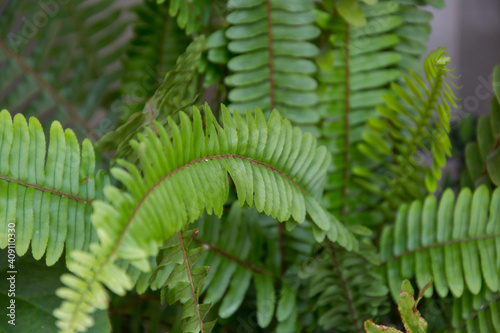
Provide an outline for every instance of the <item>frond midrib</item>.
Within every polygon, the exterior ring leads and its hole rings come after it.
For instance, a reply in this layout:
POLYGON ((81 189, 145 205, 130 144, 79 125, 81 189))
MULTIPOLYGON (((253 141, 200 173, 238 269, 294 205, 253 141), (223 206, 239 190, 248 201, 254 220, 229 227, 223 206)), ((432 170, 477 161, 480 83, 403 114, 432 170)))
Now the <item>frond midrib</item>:
POLYGON ((0 179, 9 182, 14 182, 20 185, 42 191, 43 192, 47 192, 62 197, 67 197, 72 200, 80 202, 83 202, 87 204, 92 204, 93 199, 87 199, 77 195, 43 186, 18 179, 9 177, 0 173, 0 179))

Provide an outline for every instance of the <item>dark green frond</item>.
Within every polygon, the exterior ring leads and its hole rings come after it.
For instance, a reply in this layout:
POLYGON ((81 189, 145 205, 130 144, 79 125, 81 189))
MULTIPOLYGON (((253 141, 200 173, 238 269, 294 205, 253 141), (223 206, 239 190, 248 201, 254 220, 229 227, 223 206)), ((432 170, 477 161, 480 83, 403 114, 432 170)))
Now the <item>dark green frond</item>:
POLYGON ((160 86, 156 89, 152 97, 145 100, 141 111, 133 113, 126 122, 115 130, 107 133, 101 140, 96 143, 96 149, 109 151, 116 150, 115 158, 129 158, 133 151, 130 145, 130 140, 139 133, 143 133, 144 127, 156 118, 161 124, 166 124, 167 117, 172 116, 182 108, 192 104, 196 98, 198 85, 197 69, 203 52, 206 46, 206 40, 204 36, 200 36, 193 41, 182 55, 178 58, 174 67, 168 71, 160 86))
POLYGON ((259 107, 266 111, 276 108, 280 110, 293 122, 310 122, 318 119, 314 112, 307 112, 306 108, 312 108, 317 102, 316 90, 317 84, 312 76, 316 71, 316 66, 310 59, 318 53, 318 48, 308 41, 319 36, 320 30, 313 25, 315 19, 313 2, 306 0, 264 0, 252 1, 230 0, 227 5, 231 12, 226 19, 231 25, 226 31, 226 37, 230 40, 228 50, 236 55, 229 60, 228 67, 233 73, 225 78, 226 84, 232 88, 228 96, 231 102, 230 109, 244 110, 259 107))
POLYGON ((137 19, 134 28, 135 37, 130 41, 127 50, 127 57, 123 64, 124 72, 122 83, 120 87, 121 95, 120 97, 124 105, 120 107, 120 118, 128 120, 131 114, 141 111, 148 100, 160 85, 168 72, 176 65, 178 57, 185 52, 189 44, 189 40, 184 33, 177 26, 174 19, 169 16, 167 4, 158 4, 152 0, 146 0, 142 5, 135 8, 137 19))
POLYGON ((455 299, 452 306, 453 312, 451 320, 451 329, 447 328, 445 332, 476 332, 481 333, 500 332, 500 319, 498 315, 500 312, 500 293, 493 293, 485 287, 479 294, 474 295, 467 291, 465 291, 461 298, 455 299))
POLYGON ((360 5, 367 22, 362 28, 350 25, 337 15, 331 15, 325 12, 318 13, 318 24, 331 33, 325 48, 325 54, 316 59, 320 68, 318 76, 320 101, 316 113, 321 117, 320 128, 321 141, 333 155, 334 162, 329 174, 323 203, 331 211, 349 224, 363 224, 372 226, 380 223, 382 216, 375 208, 378 202, 376 197, 357 183, 352 170, 360 166, 372 170, 376 164, 360 152, 356 147, 362 140, 362 134, 369 119, 378 117, 376 106, 383 103, 383 95, 389 91, 389 84, 399 79, 401 75, 399 68, 402 56, 393 49, 400 43, 396 32, 401 24, 401 19, 398 15, 399 9, 398 3, 394 1, 380 1, 374 5, 360 5))
POLYGON ((95 112, 102 103, 108 94, 112 92, 121 76, 122 72, 118 59, 123 50, 124 38, 120 39, 127 25, 119 10, 112 7, 114 1, 107 0, 96 3, 92 1, 65 1, 63 5, 57 2, 44 3, 43 11, 39 2, 9 0, 3 9, 0 30, 5 37, 4 41, 0 41, 0 63, 2 76, 0 80, 0 90, 5 96, 1 104, 13 112, 22 112, 27 116, 35 116, 53 120, 59 120, 65 127, 77 124, 76 131, 79 137, 92 136, 95 140, 101 136, 100 130, 94 130, 90 124, 95 112), (108 46, 112 45, 112 51, 108 46))
POLYGON ((309 278, 309 297, 316 299, 315 308, 319 315, 318 323, 324 330, 334 329, 339 332, 363 332, 363 322, 368 319, 377 317, 386 311, 388 288, 383 284, 381 276, 373 271, 374 265, 361 255, 351 252, 347 252, 336 246, 324 250, 321 256, 317 258, 315 268, 303 273, 309 278))

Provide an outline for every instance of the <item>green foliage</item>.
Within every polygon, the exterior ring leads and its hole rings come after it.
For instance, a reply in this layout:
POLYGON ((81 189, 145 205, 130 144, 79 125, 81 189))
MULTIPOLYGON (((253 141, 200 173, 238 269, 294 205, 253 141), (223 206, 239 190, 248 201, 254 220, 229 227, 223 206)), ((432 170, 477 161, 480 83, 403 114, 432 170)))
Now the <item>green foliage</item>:
MULTIPOLYGON (((468 188, 462 189, 456 200, 453 192, 449 189, 442 194, 439 205, 435 196, 428 196, 424 202, 414 201, 411 205, 403 204, 399 209, 395 225, 384 228, 380 243, 380 250, 387 281, 395 300, 399 291, 398 287, 402 279, 415 277, 418 286, 422 288, 429 280, 430 275, 434 278, 434 286, 439 296, 444 298, 450 290, 452 295, 457 298, 462 296, 467 289, 476 296, 484 285, 492 292, 498 292, 500 288, 500 279, 498 273, 500 266, 499 261, 500 223, 499 219, 500 189, 495 189, 492 195, 484 184, 473 193, 468 188)), ((431 288, 426 296, 432 296, 431 288)))
POLYGON ((98 239, 90 220, 91 204, 94 199, 99 198, 102 187, 108 183, 107 177, 101 172, 95 173, 95 159, 93 147, 89 140, 84 140, 81 148, 73 131, 69 130, 63 131, 59 122, 53 122, 50 131, 50 141, 47 148, 45 136, 40 123, 36 118, 31 117, 28 123, 22 114, 18 114, 12 119, 8 111, 4 110, 0 113, 0 157, 0 199, 3 203, 0 210, 0 247, 5 248, 8 244, 8 231, 10 223, 15 224, 15 245, 17 254, 21 256, 26 253, 30 245, 34 258, 38 260, 46 253, 46 265, 51 266, 59 259, 65 246, 68 252, 72 250, 88 250, 90 243, 98 239))
POLYGON ((316 67, 310 59, 318 53, 318 47, 307 41, 319 36, 320 30, 313 25, 315 19, 312 2, 307 0, 281 1, 265 1, 261 0, 253 1, 230 0, 227 5, 231 12, 226 19, 231 25, 225 32, 226 36, 230 41, 228 45, 229 51, 237 55, 230 59, 227 66, 233 73, 225 78, 225 82, 228 86, 233 87, 228 96, 231 102, 230 109, 253 109, 257 106, 267 111, 277 108, 293 121, 303 122, 315 114, 303 111, 314 106, 318 100, 316 94, 317 82, 310 76, 316 72, 316 67))
POLYGON ((319 310, 319 317, 318 324, 326 330, 333 328, 340 332, 362 331, 362 323, 367 319, 376 317, 385 312, 388 290, 382 282, 381 276, 371 269, 375 266, 362 255, 350 252, 346 252, 337 247, 333 246, 317 257, 318 267, 314 270, 303 272, 304 276, 309 277, 309 297, 318 299, 315 305, 319 310))
POLYGON ((115 158, 129 158, 133 151, 130 145, 130 140, 138 134, 143 132, 145 126, 151 123, 153 119, 157 119, 161 124, 166 124, 167 117, 173 115, 182 108, 193 103, 196 98, 197 90, 198 86, 197 81, 197 70, 201 55, 205 48, 206 39, 202 36, 197 38, 189 45, 184 54, 179 57, 175 65, 165 76, 161 84, 155 91, 151 98, 147 100, 143 100, 143 109, 132 114, 127 121, 115 130, 107 133, 101 140, 96 143, 96 148, 109 151, 116 150, 115 158))
MULTIPOLYGON (((3 278, 0 282, 0 301, 7 306, 10 306, 11 300, 15 300, 15 325, 9 324, 7 320, 13 319, 8 315, 6 320, 0 322, 0 330, 7 333, 26 332, 57 332, 56 319, 52 316, 52 312, 60 303, 60 299, 56 294, 56 290, 62 286, 60 275, 69 273, 63 260, 59 261, 51 267, 47 267, 44 262, 35 260, 29 256, 23 256, 15 260, 17 271, 23 273, 15 275, 15 298, 9 291, 12 280, 3 278)), ((111 327, 108 316, 105 311, 99 311, 94 314, 93 318, 96 322, 96 326, 90 329, 87 333, 102 333, 111 331, 111 327)), ((9 267, 10 263, 7 259, 7 251, 0 251, 0 271, 3 276, 10 277, 13 270, 9 267)))
POLYGON ((450 69, 446 67, 450 59, 444 49, 440 48, 432 52, 425 60, 424 65, 427 84, 417 75, 410 71, 410 75, 404 75, 405 87, 392 83, 391 86, 395 94, 384 95, 385 105, 377 108, 383 118, 373 118, 368 121, 369 130, 363 134, 365 142, 360 144, 360 149, 363 153, 382 164, 383 171, 372 172, 363 167, 358 167, 355 172, 370 179, 373 183, 368 187, 385 198, 392 208, 397 207, 400 201, 407 201, 413 199, 422 199, 426 193, 433 193, 437 187, 437 182, 441 176, 441 170, 446 162, 446 156, 451 156, 451 145, 448 135, 450 128, 450 105, 458 107, 455 102, 456 98, 447 82, 450 69), (426 167, 418 152, 431 152, 432 167, 426 167), (421 179, 425 175, 425 188, 422 184, 421 179))
MULTIPOLYGON (((425 291, 430 285, 426 285, 421 289, 417 299, 415 300, 414 296, 415 292, 409 280, 404 280, 401 285, 401 291, 397 299, 398 301, 398 309, 404 326, 407 333, 426 333, 428 325, 424 318, 420 314, 420 313, 416 308, 425 291)), ((374 324, 372 320, 365 321, 365 329, 367 333, 386 332, 402 332, 396 329, 374 324)))
POLYGON ((465 163, 467 168, 466 172, 462 173, 462 178, 461 180, 462 186, 467 186, 473 188, 482 184, 492 184, 497 187, 500 183, 500 175, 498 167, 500 160, 500 85, 495 83, 500 81, 500 66, 496 66, 493 71, 493 88, 496 95, 492 98, 490 110, 490 115, 484 115, 479 118, 477 126, 477 142, 468 143, 465 149, 465 163))
POLYGON ((8 1, 1 15, 0 34, 6 39, 0 42, 0 61, 6 60, 5 66, 2 70, 2 81, 0 85, 0 92, 8 92, 1 106, 17 112, 21 111, 27 116, 33 116, 58 120, 65 126, 78 122, 77 134, 86 137, 89 133, 95 140, 99 135, 89 123, 98 107, 113 90, 111 89, 121 77, 122 71, 117 60, 124 47, 123 41, 114 43, 123 33, 127 25, 120 11, 112 8, 113 0, 108 0, 95 3, 91 1, 66 1, 62 4, 55 2, 41 6, 37 2, 19 1, 8 1), (111 43, 115 44, 112 52, 106 51, 106 47, 111 43), (25 19, 19 21, 20 16, 25 19))
POLYGON ((373 226, 381 222, 382 215, 377 210, 369 209, 378 203, 371 194, 358 184, 361 180, 355 178, 352 172, 355 167, 373 168, 374 164, 357 149, 368 120, 377 117, 376 106, 383 103, 383 94, 388 92, 387 85, 401 76, 398 67, 403 56, 393 50, 400 42, 395 30, 401 25, 401 18, 397 15, 399 7, 395 1, 384 1, 372 6, 361 6, 367 21, 366 26, 358 27, 349 25, 338 16, 328 14, 322 11, 318 16, 318 24, 331 33, 322 55, 317 60, 320 71, 318 75, 319 89, 319 102, 317 115, 321 116, 321 121, 318 125, 322 141, 332 154, 334 162, 327 183, 324 204, 329 210, 349 224, 358 224, 363 220, 363 224, 373 226))
MULTIPOLYGON (((190 41, 177 26, 175 21, 168 16, 168 8, 165 4, 159 5, 153 0, 145 0, 144 4, 135 8, 137 19, 134 29, 135 37, 130 41, 127 51, 127 57, 123 65, 125 71, 120 88, 121 92, 121 97, 124 101, 124 106, 120 108, 120 118, 128 120, 132 113, 141 111, 148 100, 160 86, 167 72, 171 70, 176 65, 178 57, 183 54, 190 41)), ((179 85, 184 86, 188 83, 178 82, 179 85)))
MULTIPOLYGON (((433 332, 490 332, 499 331, 500 256, 498 146, 500 127, 500 66, 493 71, 494 95, 490 114, 479 118, 476 139, 464 149, 450 146, 450 108, 457 107, 445 48, 432 52, 421 66, 432 17, 422 6, 443 7, 444 0, 145 0, 132 7, 118 0, 58 1, 9 0, 0 6, 0 103, 9 110, 0 113, 0 247, 5 249, 1 269, 19 265, 19 289, 10 297, 4 280, 0 297, 15 299, 19 317, 30 316, 17 327, 24 331, 107 332, 234 332, 319 333, 333 330, 341 332, 389 331, 426 332, 427 326, 416 307, 423 294, 427 296, 419 306, 433 332), (461 176, 440 180, 450 152, 465 157, 465 168, 454 170, 461 176), (412 279, 421 290, 417 300, 408 279, 412 279), (389 290, 398 307, 387 298, 389 290), (44 280, 33 281, 38 273, 44 280)), ((12 331, 11 325, 3 323, 0 330, 12 331)))
POLYGON ((223 106, 223 127, 217 123, 207 105, 204 131, 200 110, 194 108, 192 124, 185 113, 180 113, 181 130, 170 117, 168 121, 172 136, 172 141, 163 126, 155 121, 152 128, 146 128, 147 137, 141 134, 130 143, 139 155, 143 176, 132 163, 121 160, 117 162, 128 170, 113 168, 111 174, 123 183, 130 192, 125 194, 114 187, 108 187, 103 190, 109 202, 95 201, 92 220, 99 236, 100 243, 90 249, 92 253, 74 251, 67 267, 78 277, 69 277, 63 281, 69 288, 64 288, 60 293, 66 300, 54 314, 60 319, 58 326, 68 331, 85 329, 93 324, 87 313, 106 307, 107 297, 102 284, 121 295, 133 286, 129 276, 114 263, 118 259, 125 260, 138 269, 145 272, 151 270, 148 258, 157 255, 161 244, 175 233, 183 229, 186 223, 195 221, 206 207, 207 214, 222 215, 223 204, 227 199, 229 187, 227 173, 231 176, 237 190, 239 203, 252 206, 254 201, 256 209, 283 221, 292 218, 298 222, 303 222, 307 211, 314 223, 315 236, 321 241, 327 234, 332 241, 336 241, 348 248, 355 248, 355 240, 341 224, 323 210, 317 201, 321 193, 326 170, 331 158, 323 147, 316 148, 316 141, 307 133, 303 136, 298 128, 294 128, 275 111, 267 124, 261 111, 257 109, 255 118, 247 111, 247 122, 235 111, 234 120, 223 106), (165 207, 170 214, 166 215, 155 207, 165 207))
POLYGON ((452 308, 453 309, 451 323, 452 330, 447 329, 445 330, 456 332, 466 331, 481 332, 500 332, 500 322, 498 317, 500 302, 500 294, 492 292, 486 288, 483 288, 479 294, 474 295, 467 291, 461 296, 463 297, 454 300, 452 308))

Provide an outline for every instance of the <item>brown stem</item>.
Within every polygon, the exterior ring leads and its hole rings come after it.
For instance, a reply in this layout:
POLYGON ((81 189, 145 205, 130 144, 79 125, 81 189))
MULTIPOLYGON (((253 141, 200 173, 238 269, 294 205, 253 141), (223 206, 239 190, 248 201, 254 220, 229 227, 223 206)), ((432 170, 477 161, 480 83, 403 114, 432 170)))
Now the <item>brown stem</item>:
POLYGON ((344 121, 344 152, 343 157, 344 163, 343 176, 343 180, 341 190, 342 201, 341 214, 341 219, 345 224, 345 219, 347 212, 347 191, 349 164, 349 154, 350 132, 350 120, 349 116, 350 110, 350 54, 349 50, 350 34, 350 27, 348 23, 346 23, 345 42, 345 98, 344 121))
POLYGON ((81 117, 73 106, 59 95, 57 91, 36 72, 27 65, 17 54, 10 50, 10 48, 0 40, 0 48, 15 62, 28 74, 33 77, 35 81, 53 97, 55 101, 62 105, 71 115, 92 137, 97 140, 100 138, 87 121, 81 117))
POLYGON ((201 332, 202 333, 204 333, 203 322, 203 321, 200 314, 198 301, 193 281, 187 255, 183 241, 182 232, 183 231, 179 231, 178 234, 179 235, 181 248, 183 253, 184 261, 191 289, 194 304, 196 311, 201 332))
POLYGON ((355 329, 359 332, 363 332, 363 329, 359 325, 360 321, 356 314, 353 304, 353 301, 350 295, 349 289, 348 289, 346 281, 343 276, 341 266, 340 268, 340 263, 337 258, 335 250, 332 242, 329 239, 328 242, 330 248, 333 261, 339 277, 344 294, 344 296, 346 299, 348 308, 349 308, 350 315, 353 321, 355 329))
POLYGON ((38 185, 39 184, 33 184, 22 180, 16 179, 0 174, 0 179, 4 180, 8 182, 14 182, 20 185, 27 187, 36 189, 44 192, 48 192, 62 197, 67 197, 70 199, 88 204, 92 204, 92 200, 90 199, 86 199, 79 196, 64 192, 50 188, 38 185))
POLYGON ((209 250, 221 255, 234 262, 235 262, 240 265, 257 273, 267 275, 272 275, 270 272, 262 268, 247 262, 241 259, 236 257, 221 249, 220 249, 215 245, 205 242, 202 240, 198 239, 195 237, 193 237, 193 240, 197 243, 203 246, 209 250))

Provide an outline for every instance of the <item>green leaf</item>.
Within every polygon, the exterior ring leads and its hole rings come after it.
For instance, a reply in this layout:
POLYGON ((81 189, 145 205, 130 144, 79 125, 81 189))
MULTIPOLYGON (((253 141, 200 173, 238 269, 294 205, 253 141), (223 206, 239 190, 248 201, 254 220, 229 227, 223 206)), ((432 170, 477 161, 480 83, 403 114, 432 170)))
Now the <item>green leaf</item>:
POLYGON ((356 0, 341 0, 337 5, 337 9, 342 17, 350 24, 361 27, 366 24, 366 20, 361 9, 358 5, 356 0))

